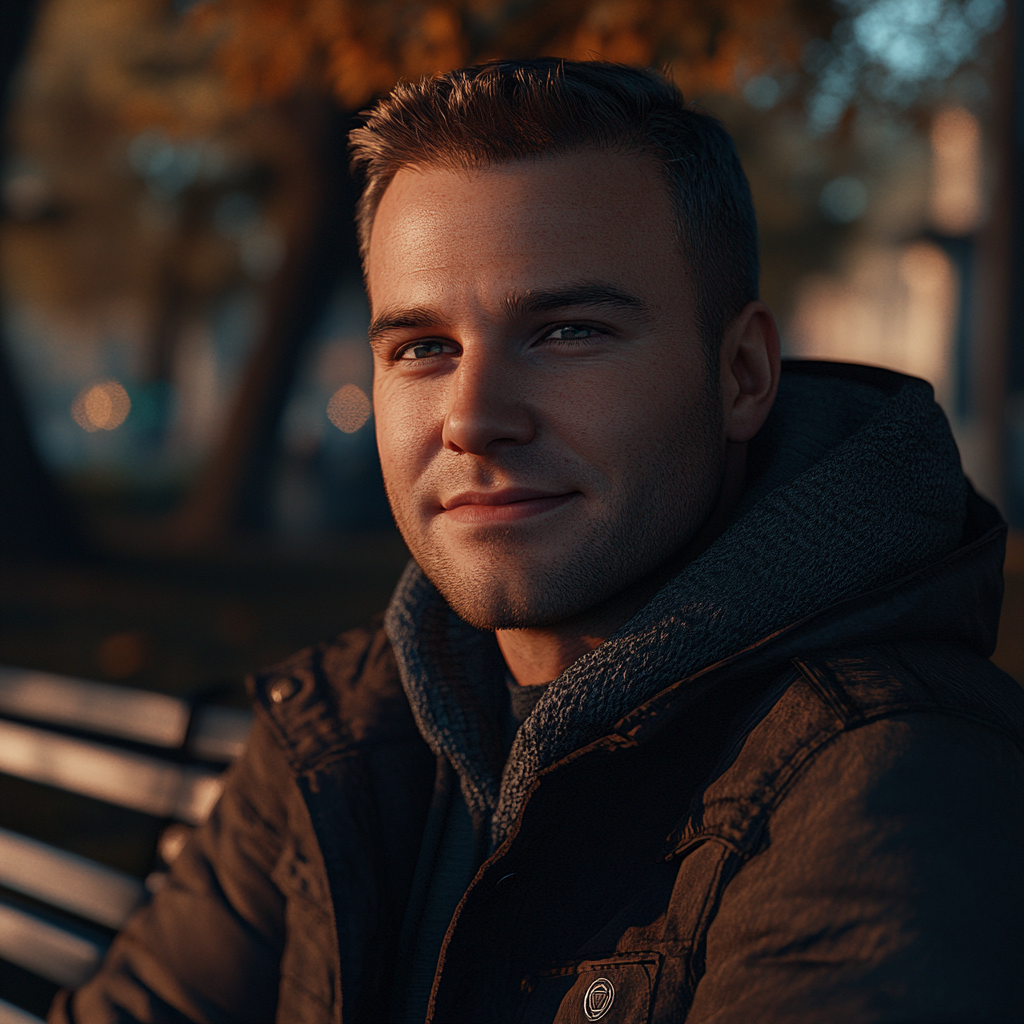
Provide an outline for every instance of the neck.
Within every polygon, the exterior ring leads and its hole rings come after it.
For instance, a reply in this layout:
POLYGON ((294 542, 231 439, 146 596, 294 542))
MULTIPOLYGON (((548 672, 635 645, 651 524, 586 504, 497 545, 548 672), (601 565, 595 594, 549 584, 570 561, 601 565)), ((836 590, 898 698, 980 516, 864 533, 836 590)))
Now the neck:
POLYGON ((554 679, 579 658, 597 647, 624 625, 677 573, 706 550, 725 529, 732 513, 744 490, 746 458, 746 444, 728 444, 722 484, 717 503, 699 531, 682 549, 671 556, 652 573, 576 617, 547 627, 496 631, 497 641, 510 672, 520 685, 544 684, 554 679))

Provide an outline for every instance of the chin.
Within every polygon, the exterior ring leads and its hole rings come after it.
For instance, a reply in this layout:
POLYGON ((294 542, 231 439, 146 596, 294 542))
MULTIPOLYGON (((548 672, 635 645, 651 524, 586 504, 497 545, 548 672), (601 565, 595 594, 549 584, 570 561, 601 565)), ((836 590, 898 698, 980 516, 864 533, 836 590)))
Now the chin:
POLYGON ((545 560, 540 564, 523 565, 506 558, 485 566, 477 562, 471 569, 450 559, 416 559, 425 573, 457 615, 475 628, 486 630, 532 629, 549 627, 576 617, 629 583, 608 572, 595 572, 601 562, 588 564, 583 559, 545 560))
POLYGON ((546 606, 546 602, 527 599, 511 600, 504 594, 471 595, 441 591, 442 595, 456 614, 474 628, 489 631, 541 628, 554 625, 570 617, 572 613, 566 614, 566 609, 546 606))

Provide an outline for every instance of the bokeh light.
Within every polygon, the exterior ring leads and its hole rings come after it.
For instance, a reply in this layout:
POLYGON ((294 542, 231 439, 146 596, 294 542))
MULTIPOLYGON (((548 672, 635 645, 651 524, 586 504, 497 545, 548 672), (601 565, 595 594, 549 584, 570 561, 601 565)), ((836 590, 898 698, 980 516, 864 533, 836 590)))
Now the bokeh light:
POLYGON ((100 642, 96 653, 97 665, 102 675, 111 679, 123 679, 137 674, 146 664, 149 658, 151 645, 149 637, 137 630, 110 634, 100 642))
POLYGON ((871 100, 896 109, 906 109, 927 92, 929 85, 945 80, 976 51, 981 39, 999 26, 1007 10, 1004 0, 839 0, 836 5, 844 14, 834 28, 831 41, 815 38, 809 40, 802 54, 803 65, 817 80, 807 102, 808 126, 812 134, 823 134, 834 130, 857 95, 862 105, 871 100))
POLYGON ((851 176, 845 175, 834 179, 825 185, 820 196, 819 204, 824 215, 829 221, 839 224, 850 223, 860 218, 865 213, 868 203, 867 189, 860 180, 851 176))
POLYGON ((344 433, 355 433, 368 421, 372 411, 371 402, 365 393, 355 384, 346 384, 335 392, 328 401, 327 415, 333 425, 344 433))
POLYGON ((934 119, 931 131, 931 142, 933 154, 933 185, 930 211, 932 222, 939 231, 953 236, 967 234, 978 226, 981 214, 981 133, 977 118, 961 106, 942 109, 934 119))
POLYGON ((928 241, 919 241, 906 246, 899 259, 899 275, 906 288, 906 301, 903 334, 903 371, 927 380, 935 386, 940 400, 948 396, 954 325, 958 299, 956 271, 948 255, 937 245, 928 241))
POLYGON ((71 414, 76 423, 89 433, 101 430, 114 430, 124 422, 131 410, 131 402, 125 389, 117 380, 108 380, 91 385, 82 390, 71 405, 71 414))

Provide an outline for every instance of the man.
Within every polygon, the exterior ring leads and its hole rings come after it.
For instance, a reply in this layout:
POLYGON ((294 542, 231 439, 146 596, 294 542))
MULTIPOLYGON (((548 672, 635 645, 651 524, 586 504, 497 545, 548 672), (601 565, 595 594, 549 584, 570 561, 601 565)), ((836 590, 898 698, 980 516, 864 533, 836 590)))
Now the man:
POLYGON ((1005 525, 966 483, 948 427, 926 383, 871 368, 810 363, 780 369, 776 324, 757 296, 756 228, 747 185, 726 132, 655 74, 600 63, 500 62, 397 88, 353 134, 354 164, 366 179, 359 220, 371 308, 377 438, 393 513, 414 558, 384 618, 255 677, 256 727, 217 808, 175 865, 171 879, 117 940, 99 976, 53 1010, 58 1021, 638 1022, 1003 1021, 1021 1019, 1024 701, 1017 685, 989 663, 998 618, 1005 525))

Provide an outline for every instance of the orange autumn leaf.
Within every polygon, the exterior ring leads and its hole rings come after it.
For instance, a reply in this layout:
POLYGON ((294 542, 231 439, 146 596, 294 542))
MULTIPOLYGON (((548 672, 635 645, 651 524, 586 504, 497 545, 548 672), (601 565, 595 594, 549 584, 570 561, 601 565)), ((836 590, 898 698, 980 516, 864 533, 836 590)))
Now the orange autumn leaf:
POLYGON ((807 14, 808 3, 797 0, 528 0, 517 4, 467 0, 438 0, 417 3, 406 0, 217 0, 194 9, 194 25, 220 39, 216 55, 229 87, 242 103, 277 101, 308 87, 329 92, 346 108, 357 109, 401 79, 414 79, 492 57, 564 56, 572 59, 602 58, 640 66, 666 66, 691 91, 735 91, 738 69, 747 73, 793 61, 812 31, 807 14))

